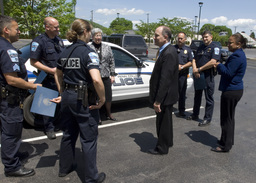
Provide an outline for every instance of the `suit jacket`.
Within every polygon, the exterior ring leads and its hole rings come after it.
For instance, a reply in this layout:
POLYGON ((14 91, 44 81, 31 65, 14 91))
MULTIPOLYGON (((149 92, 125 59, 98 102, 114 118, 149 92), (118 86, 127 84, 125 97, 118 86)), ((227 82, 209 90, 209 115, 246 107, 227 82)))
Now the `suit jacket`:
POLYGON ((178 75, 179 71, 178 67, 179 63, 177 52, 175 48, 171 45, 167 45, 164 49, 159 56, 156 62, 151 76, 150 83, 150 102, 154 103, 156 101, 160 103, 162 104, 160 105, 172 105, 176 103, 178 99, 178 75))

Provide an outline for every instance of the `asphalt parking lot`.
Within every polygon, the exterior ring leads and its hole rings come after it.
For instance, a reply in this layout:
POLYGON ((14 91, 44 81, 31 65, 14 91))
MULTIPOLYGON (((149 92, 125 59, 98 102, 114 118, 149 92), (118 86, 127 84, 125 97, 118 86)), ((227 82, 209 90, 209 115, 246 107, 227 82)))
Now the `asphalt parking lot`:
MULTIPOLYGON (((174 128, 174 145, 170 150, 168 155, 158 156, 154 156, 147 153, 148 149, 153 148, 156 142, 155 123, 155 115, 147 99, 121 102, 113 104, 113 114, 118 120, 117 122, 103 121, 103 125, 99 126, 98 151, 98 157, 97 159, 99 172, 104 171, 107 175, 106 183, 203 183, 207 182, 212 183, 254 183, 256 179, 255 169, 256 171, 256 126, 255 122, 256 116, 255 110, 256 106, 256 100, 255 96, 256 84, 255 76, 256 64, 255 60, 248 60, 248 65, 246 74, 244 80, 244 95, 237 107, 236 116, 235 145, 229 153, 216 153, 209 150, 215 146, 216 142, 220 135, 219 116, 220 92, 216 89, 218 88, 219 76, 216 77, 215 105, 213 121, 211 125, 206 127, 198 127, 198 121, 189 121, 175 116, 177 105, 174 106, 173 124, 174 128)), ((3 165, 0 163, 0 182, 9 183, 46 183, 68 183, 83 182, 83 171, 82 157, 79 140, 77 141, 76 152, 76 157, 77 169, 64 178, 58 178, 58 162, 59 146, 61 138, 61 132, 59 132, 56 140, 52 141, 48 140, 41 130, 30 127, 25 125, 22 138, 24 142, 22 143, 21 151, 28 151, 30 155, 25 166, 34 168, 36 172, 36 176, 25 178, 7 178, 4 176, 3 165)), ((187 114, 191 114, 191 109, 193 105, 193 90, 187 91, 187 114)), ((204 113, 204 109, 202 105, 200 118, 204 113)))

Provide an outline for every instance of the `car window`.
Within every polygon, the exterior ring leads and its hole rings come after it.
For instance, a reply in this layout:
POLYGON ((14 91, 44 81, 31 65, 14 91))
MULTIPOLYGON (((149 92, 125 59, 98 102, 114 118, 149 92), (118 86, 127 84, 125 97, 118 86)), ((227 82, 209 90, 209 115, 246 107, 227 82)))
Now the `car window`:
POLYGON ((123 67, 129 68, 133 68, 137 67, 136 63, 135 58, 134 58, 125 52, 119 49, 113 47, 111 48, 112 50, 115 62, 115 67, 118 68, 125 68, 123 67))
POLYGON ((110 37, 112 36, 108 37, 108 41, 112 43, 116 44, 120 46, 122 46, 122 38, 120 37, 110 37))
POLYGON ((137 46, 140 45, 144 46, 145 44, 143 39, 141 38, 143 37, 133 36, 126 36, 124 40, 124 45, 126 45, 133 46, 131 45, 135 46, 133 45, 137 46))

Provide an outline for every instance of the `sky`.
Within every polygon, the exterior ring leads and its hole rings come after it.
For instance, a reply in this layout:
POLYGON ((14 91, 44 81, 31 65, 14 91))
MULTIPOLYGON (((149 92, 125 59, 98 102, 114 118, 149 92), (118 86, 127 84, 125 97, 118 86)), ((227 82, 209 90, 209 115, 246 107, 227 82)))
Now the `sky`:
POLYGON ((197 25, 199 20, 199 2, 204 2, 201 8, 200 29, 204 23, 208 23, 216 25, 224 25, 231 29, 232 33, 244 31, 248 34, 252 32, 256 33, 256 0, 191 0, 164 0, 160 1, 154 0, 92 0, 77 0, 76 11, 76 17, 91 20, 93 17, 93 21, 106 27, 108 27, 113 20, 116 19, 119 12, 119 18, 124 18, 133 22, 133 25, 140 23, 141 20, 146 23, 149 19, 149 22, 157 22, 163 17, 171 19, 175 17, 187 19, 189 21, 194 24, 197 15, 197 25))

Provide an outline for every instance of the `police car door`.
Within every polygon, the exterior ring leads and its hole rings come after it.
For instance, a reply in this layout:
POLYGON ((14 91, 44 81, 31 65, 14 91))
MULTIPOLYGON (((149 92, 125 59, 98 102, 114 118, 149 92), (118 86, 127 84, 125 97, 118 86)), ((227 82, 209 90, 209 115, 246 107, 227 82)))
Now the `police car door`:
POLYGON ((121 100, 138 98, 143 97, 145 97, 149 95, 149 81, 151 76, 152 70, 151 70, 144 65, 140 68, 138 62, 139 60, 137 58, 127 51, 117 47, 111 47, 114 56, 115 62, 115 71, 117 74, 116 78, 115 76, 115 81, 112 85, 113 97, 113 101, 117 101, 121 100))

